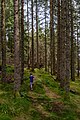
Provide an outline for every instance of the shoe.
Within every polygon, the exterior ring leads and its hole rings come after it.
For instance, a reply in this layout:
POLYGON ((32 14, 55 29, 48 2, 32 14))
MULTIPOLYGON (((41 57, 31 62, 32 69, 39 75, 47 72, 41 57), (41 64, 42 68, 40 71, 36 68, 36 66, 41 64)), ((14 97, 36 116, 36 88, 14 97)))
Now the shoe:
POLYGON ((34 88, 31 88, 31 92, 33 89, 34 88))

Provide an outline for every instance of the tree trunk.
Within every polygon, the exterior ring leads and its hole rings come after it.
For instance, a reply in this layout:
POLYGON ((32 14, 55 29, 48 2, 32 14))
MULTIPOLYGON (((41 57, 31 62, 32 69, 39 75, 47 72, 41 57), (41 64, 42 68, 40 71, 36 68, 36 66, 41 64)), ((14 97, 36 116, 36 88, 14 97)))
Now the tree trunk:
POLYGON ((77 73, 77 77, 79 77, 80 66, 79 59, 79 45, 78 32, 78 25, 77 28, 77 71, 78 69, 77 73))
POLYGON ((61 45, 60 41, 61 43, 60 30, 60 17, 61 19, 60 10, 60 0, 58 0, 58 13, 57 11, 58 17, 57 30, 58 31, 57 36, 57 78, 59 82, 60 80, 60 65, 61 51, 61 45))
POLYGON ((47 1, 45 1, 45 71, 47 71, 47 44, 46 31, 46 13, 47 7, 46 9, 47 5, 47 1))
POLYGON ((66 8, 65 0, 61 0, 61 56, 60 69, 60 86, 63 90, 64 88, 65 79, 66 71, 65 72, 66 68, 65 70, 66 64, 66 60, 65 57, 66 59, 65 49, 65 45, 66 31, 65 33, 66 28, 65 30, 66 23, 65 21, 66 21, 65 7, 66 8))
POLYGON ((38 51, 39 53, 38 47, 39 49, 38 40, 38 7, 37 0, 36 1, 36 37, 37 49, 37 67, 39 67, 39 58, 38 51))
POLYGON ((53 46, 52 50, 53 48, 52 52, 53 58, 53 66, 52 64, 53 68, 53 73, 55 76, 55 38, 54 25, 54 15, 55 5, 55 1, 53 1, 53 38, 52 42, 53 40, 52 44, 53 42, 52 48, 53 46))
POLYGON ((31 4, 32 16, 32 71, 34 71, 34 34, 33 21, 33 0, 31 0, 31 4))
POLYGON ((69 0, 67 0, 66 3, 66 75, 65 86, 65 90, 67 95, 66 96, 70 95, 69 94, 70 88, 70 43, 71 45, 70 40, 70 29, 69 25, 70 27, 70 22, 69 9, 69 0))
POLYGON ((73 32, 73 11, 72 0, 70 0, 71 10, 71 77, 72 81, 75 81, 75 69, 74 66, 75 68, 74 63, 74 45, 73 32))
POLYGON ((30 65, 30 49, 29 44, 30 46, 30 42, 29 39, 30 41, 29 36, 29 9, 28 11, 29 7, 28 9, 29 5, 28 7, 29 1, 27 0, 27 30, 28 34, 27 32, 28 36, 27 34, 28 46, 27 52, 28 56, 27 62, 28 66, 29 69, 30 65))
POLYGON ((5 82, 6 80, 6 43, 5 30, 5 0, 1 0, 1 37, 2 51, 2 81, 5 82))
POLYGON ((21 82, 20 68, 20 48, 19 50, 20 46, 19 35, 19 8, 18 4, 19 6, 18 0, 14 0, 14 88, 15 96, 17 94, 20 88, 21 82))
POLYGON ((24 0, 21 0, 21 45, 20 43, 21 49, 21 85, 23 83, 23 79, 24 71, 24 0))
POLYGON ((50 0, 50 53, 51 57, 50 55, 51 65, 51 74, 53 74, 53 0, 50 0))

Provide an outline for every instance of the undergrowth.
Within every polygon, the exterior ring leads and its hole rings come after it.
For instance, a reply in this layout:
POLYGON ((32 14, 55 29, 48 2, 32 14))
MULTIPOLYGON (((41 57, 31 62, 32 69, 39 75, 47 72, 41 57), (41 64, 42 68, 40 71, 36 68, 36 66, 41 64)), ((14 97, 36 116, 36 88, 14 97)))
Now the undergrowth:
MULTIPOLYGON (((69 100, 65 100, 64 97, 65 92, 60 90, 59 87, 59 83, 54 80, 55 78, 55 76, 51 76, 51 75, 44 71, 44 69, 35 69, 34 73, 33 71, 34 78, 35 76, 34 82, 33 91, 30 91, 30 86, 29 80, 30 70, 26 69, 25 68, 24 77, 24 81, 19 93, 21 95, 16 98, 14 98, 13 91, 14 87, 14 83, 8 83, 2 84, 4 83, 0 83, 0 120, 80 120, 80 84, 79 80, 74 81, 76 82, 71 82, 71 90, 76 92, 72 93, 71 91, 69 95, 70 97, 70 99, 69 100)), ((13 66, 8 66, 8 64, 6 70, 8 75, 13 77, 13 74, 14 70, 13 66)), ((12 78, 13 80, 15 79, 13 78, 12 78)), ((0 78, 1 80, 1 75, 0 78)))

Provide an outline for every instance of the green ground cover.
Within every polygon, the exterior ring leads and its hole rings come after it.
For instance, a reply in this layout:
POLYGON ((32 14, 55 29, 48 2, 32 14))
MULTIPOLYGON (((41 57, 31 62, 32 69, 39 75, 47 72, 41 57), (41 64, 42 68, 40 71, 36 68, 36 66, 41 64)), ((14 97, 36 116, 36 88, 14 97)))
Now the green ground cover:
MULTIPOLYGON (((70 100, 65 100, 64 96, 64 92, 60 90, 59 85, 59 83, 54 80, 55 76, 51 76, 51 75, 44 71, 44 69, 35 69, 34 73, 33 73, 35 77, 33 89, 33 91, 30 91, 29 84, 29 77, 30 71, 26 69, 25 68, 24 81, 24 82, 22 86, 21 87, 20 94, 21 95, 16 98, 14 98, 13 94, 13 90, 14 84, 12 83, 8 83, 4 84, 0 83, 0 120, 80 120, 80 80, 76 78, 76 80, 75 82, 71 82, 71 91, 73 91, 74 92, 70 92, 70 100)), ((7 66, 7 76, 11 78, 8 78, 13 80, 13 68, 14 67, 9 66, 7 66), (12 77, 10 77, 11 75, 12 77)))

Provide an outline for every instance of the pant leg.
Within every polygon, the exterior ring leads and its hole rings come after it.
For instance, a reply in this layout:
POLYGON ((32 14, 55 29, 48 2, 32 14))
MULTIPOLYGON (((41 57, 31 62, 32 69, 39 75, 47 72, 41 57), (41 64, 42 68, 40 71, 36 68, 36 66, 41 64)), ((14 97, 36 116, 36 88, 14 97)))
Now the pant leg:
POLYGON ((34 83, 30 82, 30 87, 32 90, 32 84, 34 83))

